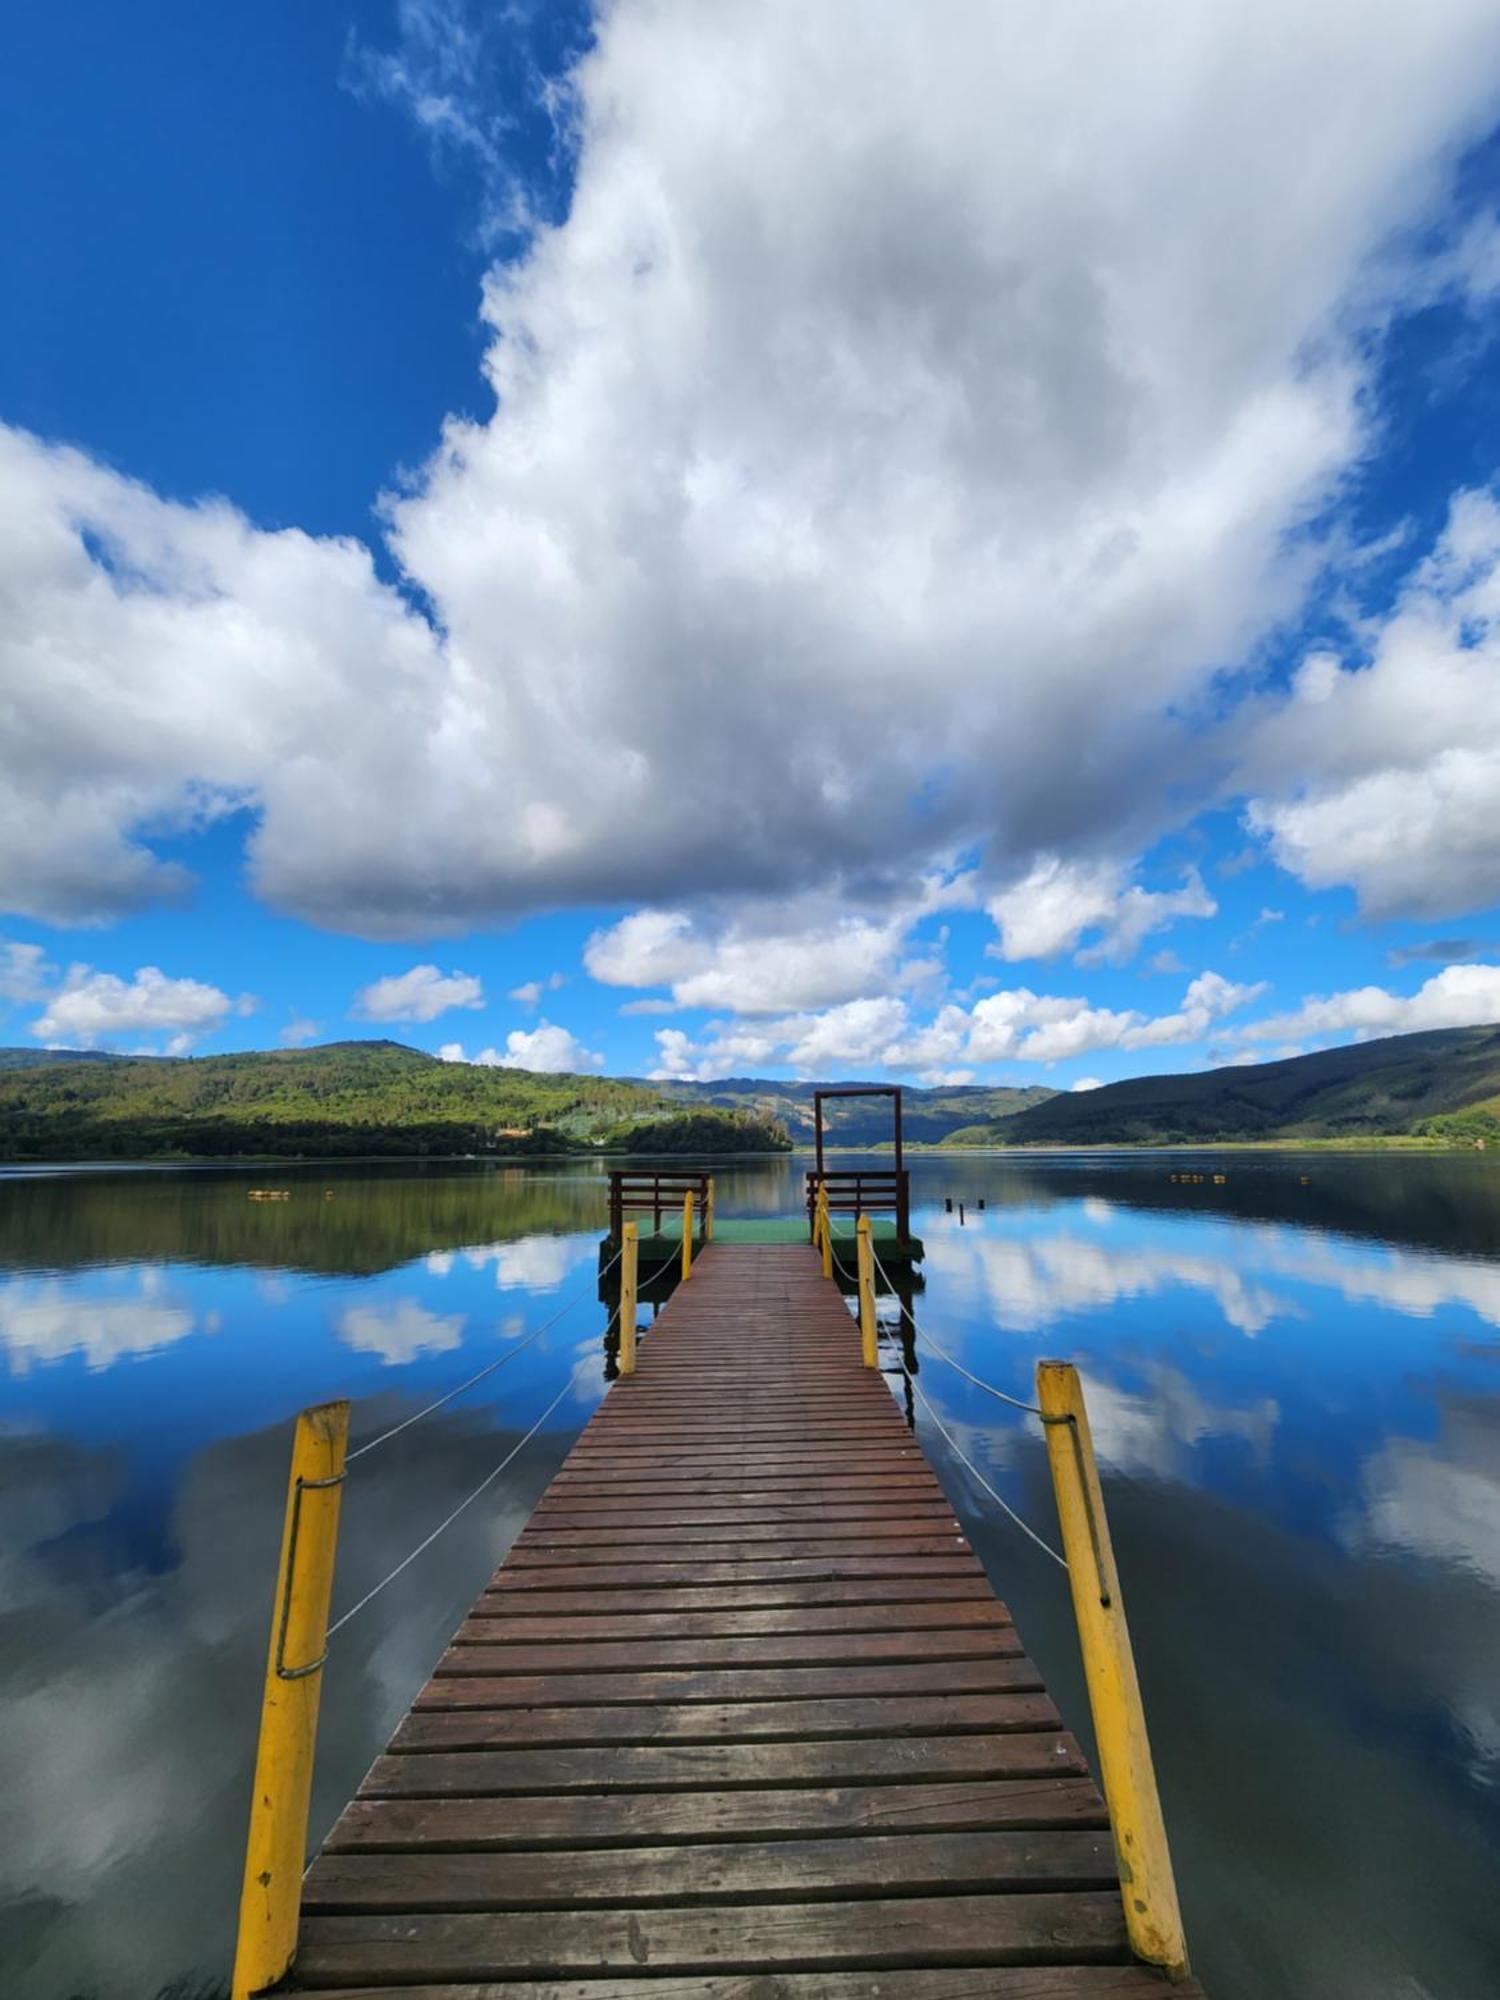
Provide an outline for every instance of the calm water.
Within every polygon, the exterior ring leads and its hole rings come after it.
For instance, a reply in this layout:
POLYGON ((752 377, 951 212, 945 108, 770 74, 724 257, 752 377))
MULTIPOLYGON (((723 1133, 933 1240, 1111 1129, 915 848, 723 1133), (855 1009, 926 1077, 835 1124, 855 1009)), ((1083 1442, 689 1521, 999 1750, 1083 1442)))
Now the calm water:
MULTIPOLYGON (((1073 1355, 1084 1370, 1195 1958, 1214 2000, 1493 2000, 1500 1972, 1500 1161, 1263 1156, 1193 1162, 1225 1185, 1173 1186, 1182 1159, 919 1159, 914 1174, 928 1253, 917 1317, 979 1374, 1025 1392, 1039 1355, 1073 1355)), ((131 2000, 222 1976, 230 1944, 291 1412, 310 1401, 353 1395, 356 1437, 410 1413, 571 1303, 557 1324, 453 1408, 371 1456, 346 1493, 336 1606, 352 1602, 481 1479, 577 1369, 557 1414, 502 1481, 337 1641, 325 1701, 315 1816, 320 1830, 347 1798, 604 1388, 604 1311, 594 1293, 603 1190, 594 1169, 409 1168, 0 1176, 0 1991, 30 2000, 131 2000), (250 1203, 247 1188, 269 1182, 293 1189, 287 1203, 250 1203)), ((985 1504, 939 1442, 932 1456, 1071 1724, 1086 1715, 1064 1580, 985 1504)), ((1043 1451, 1031 1430, 929 1356, 920 1380, 962 1443, 1026 1517, 1055 1532, 1043 1451)), ((721 1171, 721 1214, 791 1208, 801 1160, 721 1171)))

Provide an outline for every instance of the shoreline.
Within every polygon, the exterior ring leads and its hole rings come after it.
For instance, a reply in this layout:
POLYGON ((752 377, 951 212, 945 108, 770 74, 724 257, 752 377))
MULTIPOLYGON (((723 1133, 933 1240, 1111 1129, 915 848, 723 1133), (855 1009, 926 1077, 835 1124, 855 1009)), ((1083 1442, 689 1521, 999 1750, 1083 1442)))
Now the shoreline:
MULTIPOLYGON (((576 1162, 712 1162, 727 1170, 742 1161, 756 1163, 814 1157, 812 1145, 795 1145, 789 1150, 658 1154, 571 1150, 554 1153, 529 1151, 512 1154, 414 1154, 405 1152, 348 1154, 164 1154, 129 1156, 74 1156, 0 1155, 0 1173, 128 1170, 321 1169, 356 1166, 548 1166, 576 1162)), ((1394 1134, 1353 1137, 1292 1137, 1258 1140, 1130 1141, 979 1146, 908 1143, 904 1154, 928 1158, 992 1160, 1121 1155, 1148 1157, 1237 1153, 1333 1153, 1484 1154, 1488 1149, 1474 1142, 1394 1134)), ((825 1146, 825 1157, 890 1155, 888 1143, 870 1146, 825 1146)))

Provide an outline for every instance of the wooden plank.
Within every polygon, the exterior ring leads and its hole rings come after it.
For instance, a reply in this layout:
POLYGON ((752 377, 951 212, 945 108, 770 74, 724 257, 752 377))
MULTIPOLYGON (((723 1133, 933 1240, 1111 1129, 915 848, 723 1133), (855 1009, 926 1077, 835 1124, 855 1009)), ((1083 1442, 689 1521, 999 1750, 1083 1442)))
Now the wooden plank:
POLYGON ((1108 1888, 1116 1879, 1112 1842, 1101 1832, 969 1832, 870 1834, 855 1838, 640 1847, 625 1862, 616 1850, 486 1853, 326 1854, 317 1859, 304 1884, 303 1911, 537 1911, 590 1905, 646 1908, 652 1905, 827 1900, 858 1896, 886 1898, 1006 1889, 1108 1888))
POLYGON ((1010 1626, 1010 1615, 1002 1604, 971 1598, 892 1604, 808 1604, 790 1608, 661 1612, 627 1608, 515 1617, 516 1603, 535 1611, 535 1602, 513 1597, 496 1600, 481 1598, 457 1634, 458 1642, 496 1643, 499 1639, 513 1645, 634 1642, 789 1638, 854 1634, 973 1631, 1010 1626))
POLYGON ((926 1473, 894 1474, 872 1473, 855 1478, 834 1477, 770 1478, 755 1485, 740 1477, 721 1479, 669 1476, 630 1480, 576 1480, 559 1476, 539 1501, 539 1510, 584 1511, 616 1511, 624 1504, 633 1510, 653 1511, 695 1502, 751 1510, 767 1506, 799 1506, 871 1502, 903 1506, 908 1499, 946 1499, 933 1475, 926 1473))
MULTIPOLYGON (((740 1787, 891 1785, 947 1779, 993 1780, 1086 1776, 1086 1764, 1074 1739, 1062 1730, 930 1737, 695 1743, 600 1746, 527 1746, 506 1734, 500 1750, 442 1753, 429 1746, 424 1754, 389 1753, 375 1760, 360 1789, 360 1797, 482 1797, 569 1792, 724 1790, 740 1787)), ((462 1722, 463 1718, 422 1717, 425 1726, 462 1722)))
POLYGON ((626 1531, 654 1537, 682 1528, 708 1526, 733 1527, 742 1537, 753 1529, 766 1539, 786 1525, 805 1529, 808 1523, 878 1523, 895 1519, 907 1522, 939 1520, 956 1526, 951 1507, 940 1495, 908 1494, 894 1502, 889 1494, 877 1489, 865 1493, 838 1497, 729 1502, 715 1497, 659 1499, 649 1503, 634 1497, 623 1510, 619 1500, 591 1503, 570 1499, 549 1501, 534 1512, 528 1534, 573 1533, 594 1534, 626 1531), (629 1523, 621 1523, 622 1511, 628 1514, 629 1523))
POLYGON ((756 1518, 740 1513, 711 1512, 706 1520, 619 1519, 578 1522, 571 1516, 537 1516, 517 1540, 518 1548, 553 1547, 678 1546, 717 1542, 728 1536, 740 1547, 802 1539, 820 1533, 870 1540, 924 1540, 940 1534, 949 1540, 960 1535, 958 1524, 946 1505, 915 1508, 825 1511, 813 1509, 796 1518, 756 1518))
POLYGON ((836 1607, 996 1602, 978 1565, 972 1561, 960 1569, 899 1566, 896 1574, 875 1574, 854 1579, 842 1576, 788 1579, 775 1575, 750 1582, 675 1584, 637 1586, 623 1583, 614 1573, 593 1583, 588 1602, 571 1589, 549 1590, 543 1580, 528 1572, 524 1588, 514 1588, 499 1575, 474 1606, 471 1616, 552 1616, 563 1610, 581 1615, 594 1611, 612 1614, 638 1610, 650 1613, 736 1611, 836 1607))
POLYGON ((416 1699, 415 1708, 573 1708, 599 1706, 662 1707, 668 1704, 802 1703, 820 1699, 946 1695, 1040 1689, 1041 1681, 1034 1664, 1014 1655, 895 1664, 719 1669, 671 1669, 591 1673, 575 1669, 546 1675, 489 1671, 494 1648, 451 1649, 416 1699))
POLYGON ((1056 1711, 1046 1694, 1034 1691, 939 1695, 862 1696, 847 1698, 685 1702, 593 1707, 501 1708, 489 1698, 492 1690, 510 1687, 509 1682, 473 1683, 458 1681, 430 1681, 391 1741, 394 1749, 485 1747, 506 1743, 518 1746, 717 1742, 753 1743, 775 1739, 929 1736, 968 1732, 1025 1731, 1061 1727, 1056 1711))
POLYGON ((714 1540, 674 1546, 650 1541, 625 1541, 605 1545, 594 1542, 526 1545, 519 1543, 513 1547, 507 1563, 513 1569, 567 1565, 598 1568, 619 1565, 732 1566, 820 1560, 826 1563, 847 1558, 904 1558, 951 1555, 968 1549, 968 1541, 960 1532, 936 1533, 918 1529, 890 1537, 871 1535, 786 1537, 768 1544, 745 1544, 732 1540, 714 1540))
POLYGON ((784 1634, 753 1632, 746 1636, 678 1636, 680 1621, 671 1622, 672 1637, 638 1633, 618 1642, 589 1635, 572 1642, 538 1643, 533 1635, 512 1632, 492 1618, 467 1620, 459 1629, 454 1646, 439 1660, 435 1674, 594 1674, 655 1672, 671 1669, 728 1669, 899 1664, 1019 1655, 1022 1644, 1011 1625, 991 1621, 973 1627, 890 1629, 893 1622, 905 1626, 905 1616, 874 1631, 784 1634))
POLYGON ((570 1590, 595 1594, 607 1590, 635 1590, 651 1586, 790 1584, 795 1582, 838 1583, 854 1579, 893 1579, 983 1578, 983 1571, 971 1552, 947 1546, 952 1552, 935 1555, 907 1546, 876 1554, 842 1555, 830 1550, 818 1558, 765 1557, 740 1561, 698 1559, 689 1565, 656 1559, 617 1560, 608 1564, 552 1563, 538 1557, 522 1565, 512 1557, 492 1581, 490 1590, 501 1593, 531 1589, 551 1591, 570 1590))
POLYGON ((1166 1987, 1158 1974, 1138 1965, 1036 1966, 904 1970, 897 1985, 888 1974, 873 1982, 868 1971, 791 1973, 770 1969, 748 1974, 568 1979, 564 1981, 363 1986, 341 1987, 342 2000, 872 2000, 872 1995, 905 2000, 1204 2000, 1203 1989, 1192 1979, 1166 1987))
POLYGON ((478 1852, 517 1849, 612 1847, 683 1841, 764 1840, 840 1834, 1072 1827, 1108 1830, 1103 1803, 1091 1780, 1045 1778, 822 1788, 606 1793, 489 1799, 356 1799, 346 1809, 325 1844, 325 1851, 446 1850, 478 1852))
POLYGON ((509 1978, 652 1971, 756 1971, 768 1965, 809 1970, 852 1964, 881 1968, 1027 1962, 1059 1958, 1104 1961, 1122 1956, 1126 1937, 1119 1893, 1023 1893, 868 1901, 570 1911, 563 1914, 490 1912, 435 1915, 313 1915, 303 1923, 298 1958, 299 1976, 343 1981, 374 1976, 437 1979, 509 1978))

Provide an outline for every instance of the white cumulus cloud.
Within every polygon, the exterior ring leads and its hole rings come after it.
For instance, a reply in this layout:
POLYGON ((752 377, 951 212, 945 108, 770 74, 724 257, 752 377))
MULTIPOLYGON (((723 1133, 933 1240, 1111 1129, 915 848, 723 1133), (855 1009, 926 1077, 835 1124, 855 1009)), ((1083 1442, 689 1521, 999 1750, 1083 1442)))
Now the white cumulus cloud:
MULTIPOLYGON (((155 843, 248 808, 250 879, 261 897, 314 922, 379 937, 444 933, 558 903, 677 908, 706 893, 771 897, 810 880, 890 894, 955 852, 974 852, 1001 893, 1041 855, 1138 854, 1201 784, 1183 716, 1301 598, 1310 564, 1295 536, 1367 448, 1378 333, 1409 275, 1388 250, 1438 212, 1458 153, 1494 116, 1500 20, 1489 0, 1436 0, 1371 16, 1357 0, 1162 0, 1149 17, 1076 0, 938 11, 885 0, 768 8, 758 0, 639 0, 606 8, 567 94, 580 151, 567 217, 487 279, 489 420, 449 420, 432 462, 385 511, 398 591, 356 542, 258 530, 225 503, 169 503, 74 451, 0 431, 0 704, 0 904, 51 921, 88 922, 184 887, 155 843)), ((1459 885, 1487 879, 1483 776, 1460 739, 1426 779, 1459 885)), ((472 156, 490 126, 462 101, 478 71, 431 34, 379 87, 437 79, 425 111, 472 156)), ((1486 283, 1490 252, 1477 240, 1441 281, 1486 283)), ((1275 837, 1293 862, 1330 841, 1289 821, 1275 837)), ((1098 941, 1124 952, 1133 916, 1098 941)))
POLYGON ((373 1021, 428 1022, 455 1008, 477 1009, 484 1005, 483 985, 477 977, 459 972, 443 974, 436 965, 421 964, 402 974, 383 977, 358 992, 350 1010, 353 1017, 373 1021))
POLYGON ((1423 1030, 1500 1023, 1500 965, 1466 964, 1449 966, 1425 982, 1414 994, 1404 995, 1373 985, 1307 999, 1295 1010, 1266 1018, 1238 1031, 1245 1039, 1299 1042, 1311 1037, 1352 1036, 1357 1040, 1423 1030))
POLYGON ((201 1037, 220 1028, 231 1015, 251 1012, 256 1004, 251 995, 233 999, 215 986, 190 978, 170 977, 154 966, 141 967, 131 980, 76 963, 49 995, 44 1012, 31 1024, 30 1033, 46 1045, 90 1048, 113 1045, 130 1036, 168 1034, 168 1053, 181 1054, 201 1037))
POLYGON ((1258 998, 1264 987, 1232 982, 1209 970, 1190 982, 1178 1011, 1160 1016, 1094 1006, 1082 997, 1038 993, 1028 988, 1008 989, 984 996, 969 1007, 950 1002, 925 1021, 914 1019, 909 1003, 898 996, 866 997, 824 1010, 753 1023, 712 1023, 699 1039, 676 1027, 657 1031, 658 1076, 709 1080, 769 1065, 789 1065, 803 1076, 871 1067, 912 1075, 929 1082, 970 1081, 974 1067, 1000 1062, 1051 1064, 1106 1048, 1137 1049, 1200 1042, 1220 1020, 1258 998))
POLYGON ((754 1016, 839 1006, 880 990, 909 989, 941 974, 941 961, 929 953, 907 956, 908 936, 921 916, 970 901, 973 892, 967 877, 948 882, 933 878, 918 895, 877 916, 844 909, 826 896, 806 895, 769 906, 743 906, 717 922, 680 911, 639 910, 590 936, 583 955, 587 971, 602 984, 639 987, 667 986, 677 1006, 719 1010, 754 1016))
POLYGON ((1490 492, 1469 492, 1455 498, 1444 534, 1432 556, 1417 567, 1385 621, 1358 631, 1358 654, 1347 663, 1324 651, 1304 661, 1288 704, 1255 735, 1245 768, 1255 796, 1249 807, 1250 826, 1268 840, 1273 857, 1312 888, 1352 885, 1366 913, 1436 918, 1500 901, 1500 536, 1500 504, 1490 492))
POLYGON ((513 1030, 508 1034, 504 1048, 486 1047, 470 1058, 460 1043, 446 1043, 438 1049, 439 1059, 450 1062, 468 1062, 475 1066, 520 1068, 539 1072, 586 1073, 603 1067, 604 1055, 589 1049, 572 1033, 543 1019, 534 1030, 513 1030))
POLYGON ((1219 908, 1194 868, 1187 871, 1179 889, 1153 892, 1127 880, 1127 870, 1109 862, 1068 862, 1055 855, 1039 856, 1025 876, 992 898, 987 907, 1001 935, 991 954, 1009 961, 1050 957, 1075 949, 1081 964, 1124 963, 1133 957, 1147 936, 1184 918, 1210 918, 1219 908), (1092 939, 1086 948, 1078 949, 1086 936, 1092 939))
POLYGON ((42 1000, 57 982, 59 969, 47 959, 44 949, 40 945, 11 941, 0 941, 0 999, 15 1004, 33 1004, 42 1000))
POLYGON ((559 990, 567 984, 567 976, 558 970, 545 977, 522 983, 509 991, 508 997, 524 1006, 537 1007, 547 992, 559 990))

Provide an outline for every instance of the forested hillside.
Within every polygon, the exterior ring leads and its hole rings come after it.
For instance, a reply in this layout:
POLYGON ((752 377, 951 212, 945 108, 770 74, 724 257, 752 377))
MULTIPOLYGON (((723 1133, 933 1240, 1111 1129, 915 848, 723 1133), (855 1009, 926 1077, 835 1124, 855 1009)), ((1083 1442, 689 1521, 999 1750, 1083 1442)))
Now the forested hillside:
POLYGON ((954 1134, 954 1143, 973 1145, 1166 1143, 1397 1136, 1494 1143, 1500 1140, 1500 1026, 1433 1031, 1393 1037, 1265 1064, 1133 1079, 1090 1091, 1054 1097, 998 1124, 988 1123, 954 1134))
MULTIPOLYGON (((929 1088, 908 1085, 903 1088, 903 1124, 906 1141, 916 1144, 942 1144, 958 1127, 1006 1120, 1029 1107, 1053 1098, 1057 1093, 1046 1086, 944 1086, 929 1088)), ((640 1085, 681 1101, 713 1109, 747 1111, 781 1120, 797 1144, 811 1144, 814 1133, 813 1095, 819 1084, 781 1079, 732 1078, 707 1082, 669 1082, 640 1085)), ((833 1144, 843 1147, 871 1147, 890 1142, 893 1111, 888 1097, 833 1099, 825 1106, 825 1126, 833 1144)))
POLYGON ((0 1156, 15 1159, 279 1156, 554 1152, 613 1145, 640 1147, 643 1127, 667 1150, 737 1151, 785 1148, 790 1142, 773 1121, 731 1113, 698 1119, 684 1136, 680 1108, 650 1086, 594 1076, 549 1074, 450 1063, 392 1042, 347 1042, 312 1049, 180 1059, 147 1058, 0 1064, 0 1156))

